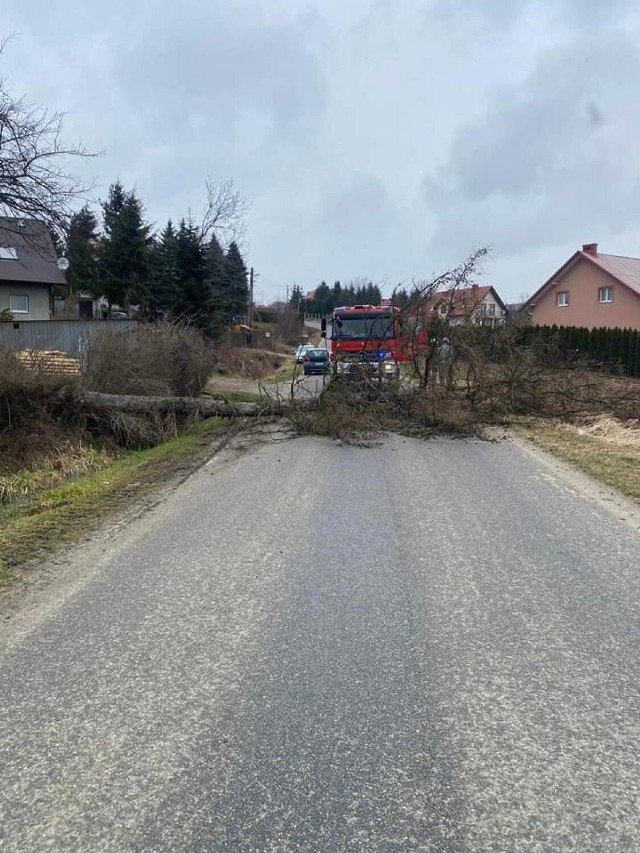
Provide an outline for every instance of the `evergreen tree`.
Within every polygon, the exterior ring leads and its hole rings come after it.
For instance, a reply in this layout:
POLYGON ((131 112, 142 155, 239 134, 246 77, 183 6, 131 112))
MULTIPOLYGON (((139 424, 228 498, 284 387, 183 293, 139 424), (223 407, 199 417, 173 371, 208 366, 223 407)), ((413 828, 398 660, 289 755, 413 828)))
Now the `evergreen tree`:
POLYGON ((234 317, 242 317, 246 315, 248 302, 248 288, 246 267, 236 243, 232 241, 225 256, 224 271, 221 283, 222 308, 224 319, 228 322, 232 322, 234 317))
POLYGON ((216 236, 212 232, 204 253, 206 269, 206 276, 218 295, 222 289, 225 270, 225 257, 224 252, 216 236))
POLYGON ((382 294, 380 288, 376 285, 374 285, 371 281, 367 286, 365 295, 367 304, 376 305, 380 305, 382 294))
POLYGON ((150 226, 144 222, 144 212, 142 204, 133 191, 127 192, 118 180, 110 186, 107 200, 102 203, 104 236, 101 243, 100 256, 100 267, 101 289, 110 304, 116 303, 128 307, 129 303, 140 304, 145 309, 149 304, 150 264, 150 226))
POLYGON ((214 288, 208 277, 207 263, 199 232, 192 222, 182 219, 175 237, 175 243, 172 244, 170 235, 165 231, 167 238, 167 251, 174 251, 174 262, 173 273, 175 277, 175 286, 172 293, 173 299, 171 313, 175 318, 184 320, 198 327, 208 336, 212 336, 216 328, 216 304, 214 288))
POLYGON ((87 292, 95 296, 102 296, 102 291, 98 277, 98 254, 99 240, 97 228, 97 220, 95 215, 86 205, 71 217, 70 223, 67 234, 66 256, 69 261, 69 268, 66 274, 67 284, 69 293, 87 292))
POLYGON ((159 312, 171 313, 176 299, 179 276, 177 264, 177 234, 171 219, 169 219, 159 238, 155 240, 151 248, 150 314, 155 315, 159 312))
POLYGON ((632 354, 630 375, 637 377, 640 377, 640 333, 636 329, 633 333, 631 346, 632 354))
POLYGON ((294 309, 297 314, 301 313, 303 309, 304 298, 301 287, 295 283, 292 288, 292 292, 289 301, 290 306, 294 309))
POLYGON ((332 293, 324 279, 316 289, 313 301, 313 312, 325 315, 329 314, 331 312, 333 305, 332 293))

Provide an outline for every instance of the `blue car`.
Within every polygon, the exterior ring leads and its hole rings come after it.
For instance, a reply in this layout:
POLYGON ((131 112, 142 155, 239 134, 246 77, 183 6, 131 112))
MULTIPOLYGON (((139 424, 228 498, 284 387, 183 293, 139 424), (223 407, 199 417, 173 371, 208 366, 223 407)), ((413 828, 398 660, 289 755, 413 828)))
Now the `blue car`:
POLYGON ((306 351, 304 355, 303 364, 304 375, 318 374, 323 375, 329 372, 330 367, 329 354, 327 350, 323 348, 313 348, 306 351))

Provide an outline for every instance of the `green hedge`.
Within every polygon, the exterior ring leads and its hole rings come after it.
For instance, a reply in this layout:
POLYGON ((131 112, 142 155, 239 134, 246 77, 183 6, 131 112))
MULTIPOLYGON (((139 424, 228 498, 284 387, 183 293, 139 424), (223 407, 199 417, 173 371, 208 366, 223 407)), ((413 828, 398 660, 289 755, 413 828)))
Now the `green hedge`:
POLYGON ((587 328, 554 326, 524 326, 519 330, 522 344, 531 344, 535 340, 551 344, 557 347, 559 354, 567 358, 586 357, 592 365, 607 370, 621 372, 628 376, 640 377, 640 331, 631 329, 611 328, 587 328))

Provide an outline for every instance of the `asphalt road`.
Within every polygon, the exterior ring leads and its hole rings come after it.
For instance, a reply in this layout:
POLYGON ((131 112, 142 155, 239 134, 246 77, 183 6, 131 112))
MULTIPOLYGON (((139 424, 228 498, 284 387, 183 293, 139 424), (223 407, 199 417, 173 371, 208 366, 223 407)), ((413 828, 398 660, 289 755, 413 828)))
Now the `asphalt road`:
POLYGON ((65 581, 57 597, 4 624, 0 664, 0 851, 279 851, 466 851, 567 851, 621 853, 640 850, 640 534, 616 513, 567 485, 512 444, 391 438, 369 449, 310 438, 260 444, 239 458, 216 459, 143 517, 82 549, 61 571, 65 581))

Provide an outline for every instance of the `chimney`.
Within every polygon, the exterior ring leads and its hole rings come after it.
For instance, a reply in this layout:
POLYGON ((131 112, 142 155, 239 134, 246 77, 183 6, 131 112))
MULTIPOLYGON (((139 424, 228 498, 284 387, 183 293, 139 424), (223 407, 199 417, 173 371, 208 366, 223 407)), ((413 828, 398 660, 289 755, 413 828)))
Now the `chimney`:
POLYGON ((598 243, 591 243, 589 244, 583 244, 582 249, 583 252, 597 257, 598 253, 598 243))

